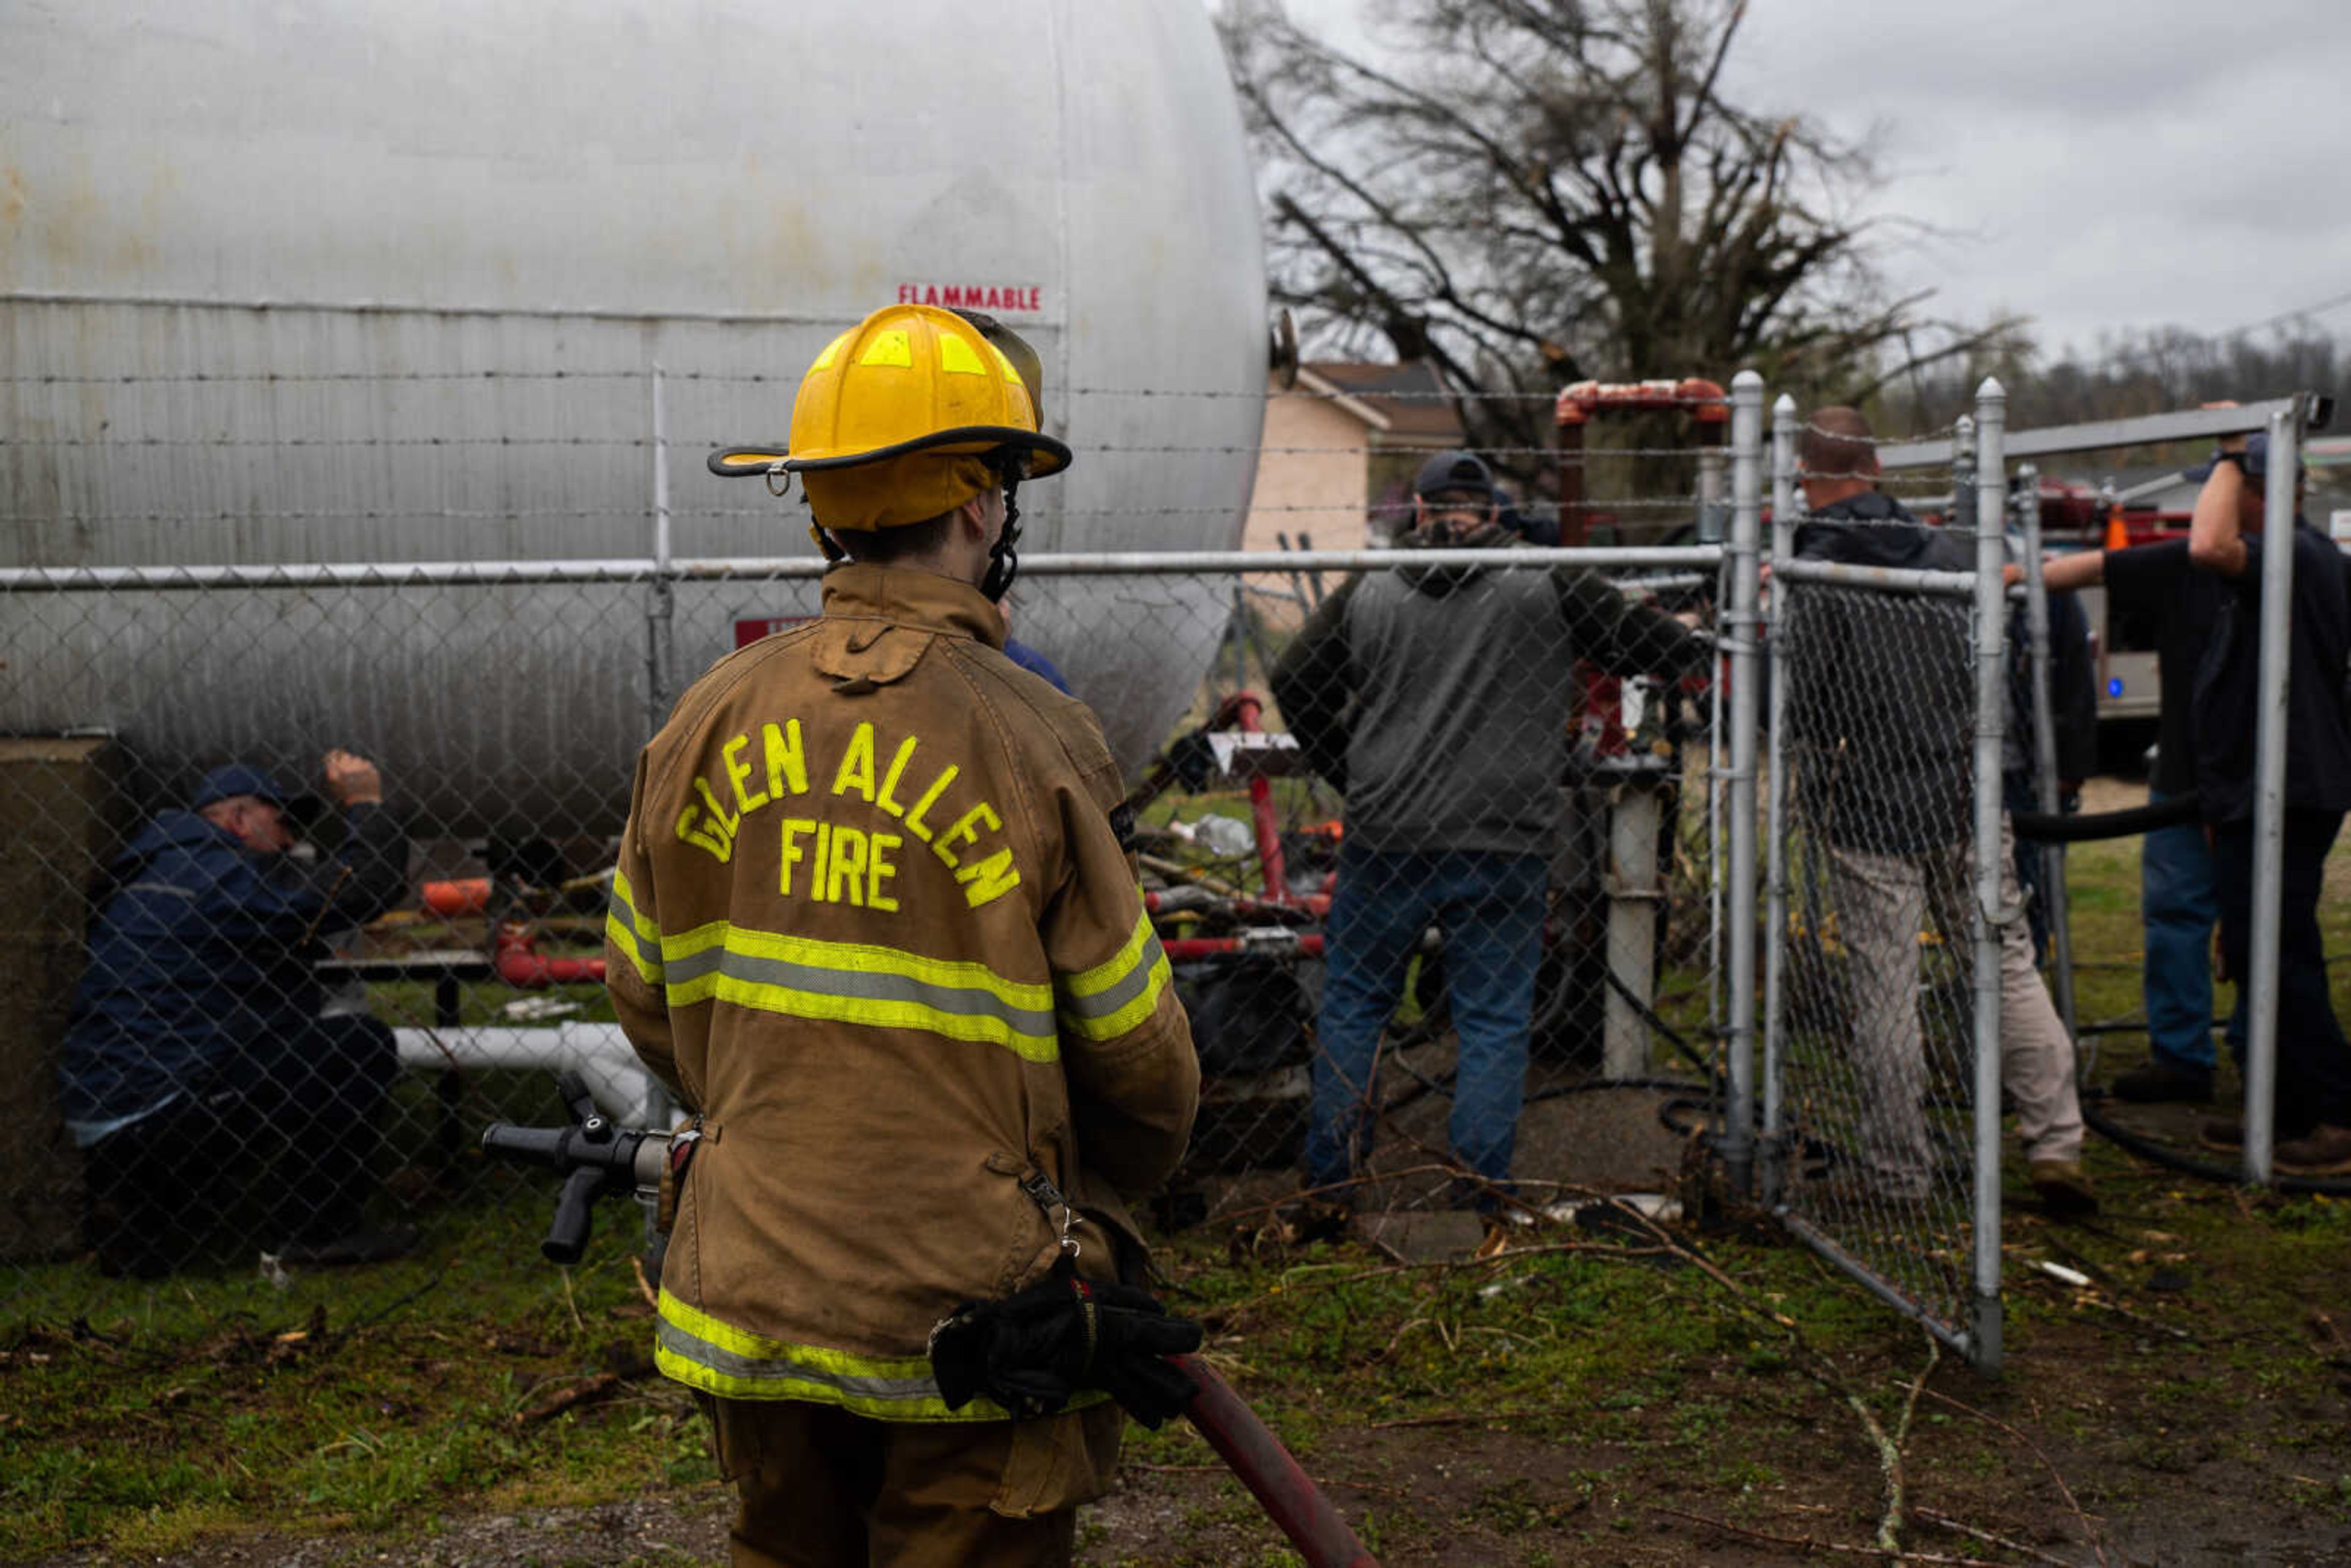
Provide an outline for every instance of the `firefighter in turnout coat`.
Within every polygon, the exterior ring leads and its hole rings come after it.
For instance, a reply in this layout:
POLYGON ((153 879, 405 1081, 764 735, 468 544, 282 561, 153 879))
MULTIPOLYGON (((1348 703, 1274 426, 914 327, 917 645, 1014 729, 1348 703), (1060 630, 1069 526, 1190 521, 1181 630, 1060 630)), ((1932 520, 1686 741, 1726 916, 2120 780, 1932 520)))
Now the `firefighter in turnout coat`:
POLYGON ((1067 467, 1069 449, 1040 430, 1031 384, 998 343, 954 312, 904 305, 879 311, 822 350, 799 386, 787 449, 729 449, 710 460, 721 475, 798 475, 828 558, 821 618, 737 651, 694 684, 639 760, 607 929, 611 998, 637 1052, 693 1117, 673 1151, 674 1218, 659 1299, 657 1364, 705 1397, 721 1471, 738 1487, 735 1563, 1046 1563, 1068 1561, 1077 1506, 1107 1487, 1123 1420, 1116 1404, 1082 1395, 1061 1413, 1018 1421, 985 1397, 951 1410, 925 1354, 931 1330, 962 1302, 997 1300, 1043 1280, 1071 1249, 1081 1277, 1134 1280, 1143 1258, 1126 1203, 1171 1172, 1188 1137, 1198 1079, 1187 1023, 1140 895, 1118 771, 1090 709, 1005 658, 998 599, 1013 572, 1017 482, 1067 467))

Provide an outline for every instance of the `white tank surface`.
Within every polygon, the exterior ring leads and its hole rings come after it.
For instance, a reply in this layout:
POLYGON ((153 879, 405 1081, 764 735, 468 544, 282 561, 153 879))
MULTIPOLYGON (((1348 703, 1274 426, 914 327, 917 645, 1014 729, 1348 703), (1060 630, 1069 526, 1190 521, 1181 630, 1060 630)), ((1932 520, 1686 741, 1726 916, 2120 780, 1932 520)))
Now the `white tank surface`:
MULTIPOLYGON (((0 12, 0 568, 606 559, 651 554, 657 448, 651 373, 660 366, 672 548, 677 559, 810 554, 802 507, 705 471, 711 447, 780 439, 799 371, 831 336, 893 298, 977 305, 1029 336, 1045 362, 1048 425, 1079 453, 1071 473, 1022 489, 1028 552, 1230 548, 1238 542, 1260 429, 1266 314, 1258 209, 1237 106, 1208 16, 1196 0, 895 0, 653 5, 607 0, 88 0, 0 12)), ((647 587, 611 584, 0 593, 0 731, 110 727, 166 779, 233 752, 295 759, 332 740, 380 754, 402 795, 452 829, 523 811, 579 830, 613 823, 647 720, 647 587)), ((1130 768, 1165 737, 1214 650, 1218 592, 1160 578, 1147 591, 1195 597, 1136 636, 1134 582, 1039 581, 1019 602, 1019 624, 1096 706, 1130 768)), ((810 612, 810 585, 683 582, 674 596, 678 683, 734 645, 737 621, 810 612)))

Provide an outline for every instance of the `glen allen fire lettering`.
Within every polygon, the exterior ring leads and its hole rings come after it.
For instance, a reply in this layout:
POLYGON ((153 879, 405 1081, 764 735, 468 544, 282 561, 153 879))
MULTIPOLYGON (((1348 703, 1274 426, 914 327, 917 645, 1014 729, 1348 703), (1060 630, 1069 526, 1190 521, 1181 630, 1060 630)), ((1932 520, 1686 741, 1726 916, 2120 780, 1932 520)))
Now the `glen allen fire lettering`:
POLYGON ((915 283, 904 281, 897 286, 896 302, 1008 312, 1036 312, 1041 310, 1041 287, 1038 286, 915 283))
POLYGON ((675 821, 675 837, 729 863, 746 821, 771 805, 808 800, 808 814, 779 817, 779 892, 784 895, 894 913, 899 907, 900 855, 910 839, 934 854, 955 877, 969 906, 978 908, 1007 894, 1021 883, 1010 848, 1000 841, 1004 822, 993 803, 954 789, 961 770, 957 764, 924 758, 920 736, 907 733, 886 751, 872 723, 860 722, 828 774, 820 764, 813 773, 797 717, 734 735, 721 746, 716 766, 690 780, 697 802, 686 804, 675 821), (852 800, 867 810, 851 812, 852 800))

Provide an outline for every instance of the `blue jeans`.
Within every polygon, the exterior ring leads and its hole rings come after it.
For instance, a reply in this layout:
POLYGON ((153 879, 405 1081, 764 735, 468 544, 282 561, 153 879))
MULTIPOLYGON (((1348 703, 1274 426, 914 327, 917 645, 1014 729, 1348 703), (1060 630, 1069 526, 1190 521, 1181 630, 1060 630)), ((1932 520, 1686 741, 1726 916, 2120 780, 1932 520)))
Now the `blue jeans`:
MULTIPOLYGON (((2189 821, 2145 834, 2141 855, 2144 964, 2143 994, 2150 1041, 2155 1056, 2180 1065, 2210 1071, 2217 1058, 2212 1039, 2213 991, 2210 953, 2219 912, 2212 859, 2201 821, 2189 821)), ((2241 1003, 2231 1019, 2228 1033, 2232 1045, 2241 1043, 2243 1027, 2241 1003)), ((2151 801, 2167 798, 2150 790, 2151 801)))
POLYGON ((1313 1186, 1341 1183, 1356 1175, 1373 1140, 1373 1069, 1382 1035, 1397 1005, 1416 941, 1432 923, 1444 931, 1447 987, 1459 1046, 1449 1133, 1454 1156, 1481 1177, 1499 1184, 1509 1176, 1521 1101, 1549 874, 1543 857, 1475 852, 1375 852, 1343 844, 1326 931, 1326 977, 1320 1019, 1306 1164, 1313 1186))

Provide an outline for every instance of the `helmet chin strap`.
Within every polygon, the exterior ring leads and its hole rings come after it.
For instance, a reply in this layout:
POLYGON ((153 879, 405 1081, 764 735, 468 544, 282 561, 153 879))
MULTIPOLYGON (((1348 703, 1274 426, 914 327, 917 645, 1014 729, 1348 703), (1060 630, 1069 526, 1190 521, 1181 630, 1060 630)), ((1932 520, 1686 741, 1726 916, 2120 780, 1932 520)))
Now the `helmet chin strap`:
POLYGON ((978 588, 985 598, 1000 602, 1017 578, 1019 569, 1016 548, 1019 534, 1017 493, 1019 479, 1018 456, 993 465, 1001 481, 1004 504, 1004 522, 990 549, 988 569, 978 588))

